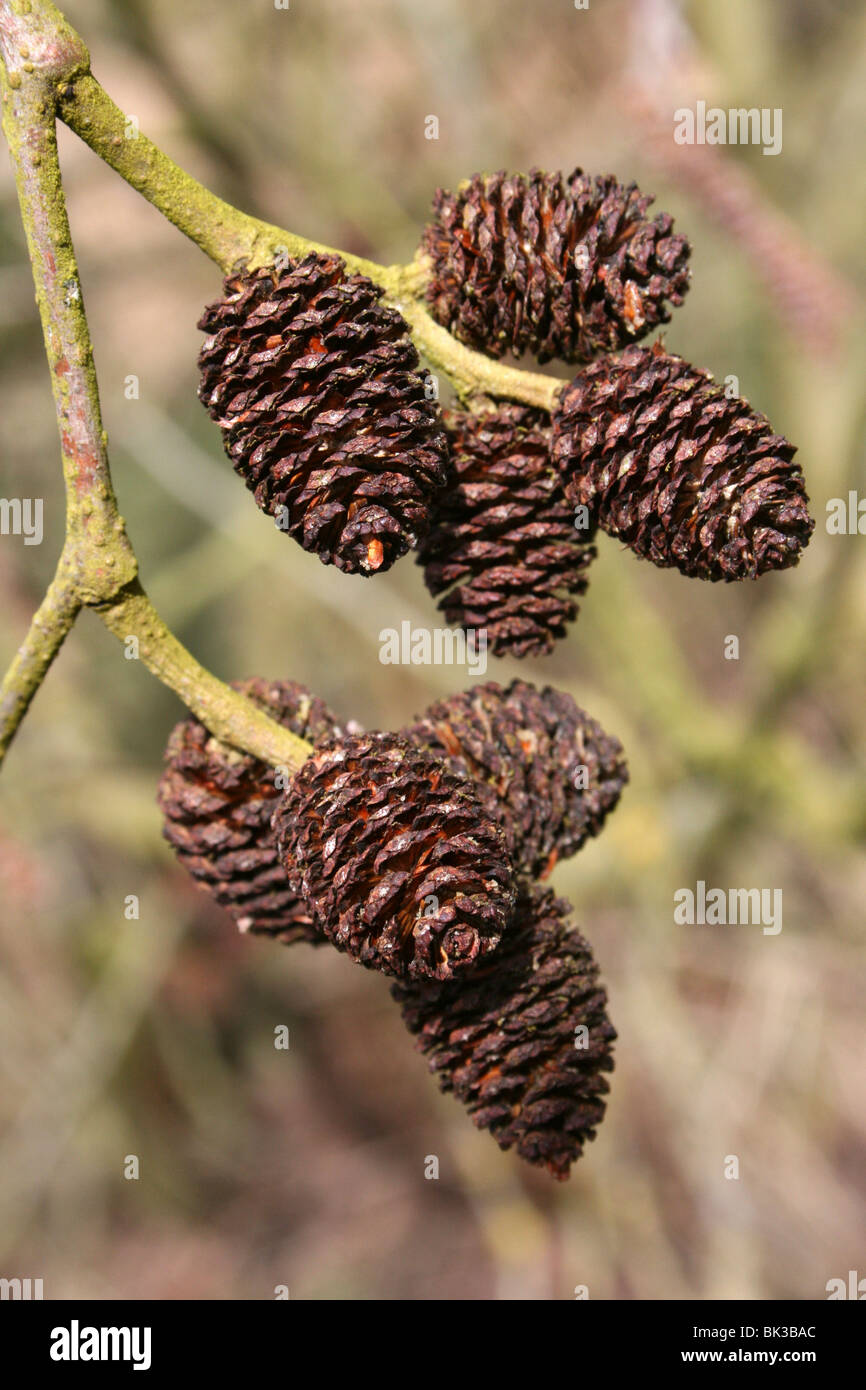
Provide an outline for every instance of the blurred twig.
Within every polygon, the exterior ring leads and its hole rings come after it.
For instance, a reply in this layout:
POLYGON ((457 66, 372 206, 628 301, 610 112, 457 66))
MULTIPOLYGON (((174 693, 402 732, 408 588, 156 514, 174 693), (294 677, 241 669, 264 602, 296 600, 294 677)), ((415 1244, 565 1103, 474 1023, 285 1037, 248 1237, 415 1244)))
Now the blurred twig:
POLYGON ((136 922, 126 923, 100 979, 79 1010, 73 1024, 40 1067, 39 1084, 30 1091, 0 1146, 0 1169, 7 1178, 0 1192, 0 1254, 13 1246, 31 1218, 55 1172, 109 1078, 121 1066, 125 1052, 169 964, 181 928, 177 921, 162 932, 146 931, 136 922))
POLYGON ((863 311, 856 290, 834 271, 782 213, 771 204, 755 179, 719 145, 677 145, 673 139, 674 106, 693 104, 707 89, 710 74, 678 5, 671 0, 643 0, 631 9, 624 68, 617 90, 651 159, 670 179, 679 184, 746 252, 760 278, 764 281, 779 316, 797 334, 807 351, 817 356, 841 350, 856 314, 863 311))

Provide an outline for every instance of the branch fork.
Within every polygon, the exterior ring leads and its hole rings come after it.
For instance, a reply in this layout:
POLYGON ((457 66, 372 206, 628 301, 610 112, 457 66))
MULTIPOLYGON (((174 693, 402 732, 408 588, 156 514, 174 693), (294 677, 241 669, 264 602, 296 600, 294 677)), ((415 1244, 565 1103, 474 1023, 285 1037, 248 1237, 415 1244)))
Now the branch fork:
POLYGON ((90 607, 121 641, 135 635, 144 665, 176 693, 219 741, 277 766, 298 770, 312 748, 201 666, 161 620, 140 583, 136 555, 115 500, 88 327, 64 197, 56 140, 56 122, 59 118, 224 271, 273 264, 277 257, 328 251, 383 287, 385 300, 406 318, 421 355, 452 381, 459 397, 503 397, 551 410, 563 381, 501 365, 463 346, 433 320, 422 301, 427 271, 422 257, 407 265, 384 266, 319 244, 239 211, 196 182, 143 134, 127 139, 127 118, 92 76, 88 47, 50 0, 0 0, 0 38, 3 127, 8 141, 32 267, 56 409, 66 494, 66 538, 53 580, 0 687, 0 762, 81 609, 90 607))

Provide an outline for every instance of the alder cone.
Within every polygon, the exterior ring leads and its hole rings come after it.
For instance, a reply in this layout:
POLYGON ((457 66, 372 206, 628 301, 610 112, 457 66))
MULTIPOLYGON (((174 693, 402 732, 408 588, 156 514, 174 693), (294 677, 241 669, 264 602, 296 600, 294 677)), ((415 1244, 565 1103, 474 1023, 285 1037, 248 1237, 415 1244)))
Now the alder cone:
POLYGON ((795 449, 784 437, 774 434, 768 420, 739 398, 728 398, 708 373, 667 352, 658 343, 650 348, 630 348, 619 358, 606 357, 584 369, 564 391, 553 421, 553 455, 563 475, 570 504, 587 506, 597 514, 599 527, 654 564, 711 581, 732 581, 795 565, 813 530, 802 473, 793 461, 795 449))
POLYGON ((629 778, 621 743, 578 707, 570 696, 547 686, 542 690, 518 679, 505 688, 492 681, 434 702, 421 717, 402 731, 405 737, 436 756, 449 759, 452 770, 473 782, 488 814, 502 825, 514 865, 520 875, 539 877, 549 873, 557 861, 575 854, 589 837, 597 836, 629 778))
POLYGON ((440 189, 434 197, 434 217, 423 233, 420 251, 429 258, 430 274, 426 293, 434 317, 461 341, 494 357, 531 352, 541 363, 556 358, 578 363, 637 340, 670 317, 669 305, 680 305, 688 287, 690 246, 684 237, 674 234, 672 220, 666 213, 649 220, 647 210, 653 200, 632 184, 625 186, 610 176, 592 178, 577 169, 569 176, 532 169, 528 175, 476 175, 459 186, 456 194, 440 189))
POLYGON ((226 451, 260 507, 305 548, 344 571, 366 575, 385 570, 414 544, 426 527, 430 502, 448 477, 447 445, 435 400, 429 399, 407 323, 397 311, 380 305, 382 289, 362 275, 350 275, 339 257, 311 253, 280 272, 266 268, 229 275, 220 300, 205 310, 198 326, 208 334, 200 353, 200 399, 222 429, 226 451))
POLYGON ((568 506, 559 474, 550 457, 550 418, 542 411, 508 403, 485 413, 454 411, 444 416, 456 478, 435 503, 429 532, 417 552, 428 590, 434 597, 443 595, 438 606, 450 624, 487 633, 488 648, 497 656, 527 657, 548 654, 579 612, 573 596, 586 592, 586 570, 596 551, 589 543, 595 527, 575 528, 575 512, 568 506))
POLYGON ((486 814, 471 785, 433 757, 394 734, 378 733, 329 741, 313 753, 294 778, 272 819, 288 876, 310 908, 315 926, 359 963, 393 976, 447 979, 495 948, 510 923, 516 892, 503 832, 486 814))
POLYGON ((607 1000, 589 944, 566 920, 571 908, 549 890, 525 887, 519 899, 515 923, 497 951, 457 980, 440 986, 417 981, 395 984, 391 991, 443 1091, 453 1093, 468 1109, 477 1127, 489 1130, 502 1149, 514 1147, 521 1158, 546 1168, 553 1177, 563 1180, 604 1117, 609 1084, 604 1073, 613 1070, 612 1045, 617 1035, 606 1014, 607 1000))
MULTIPOLYGON (((326 939, 313 926, 308 909, 288 881, 271 827, 271 816, 281 792, 275 784, 275 768, 247 754, 240 754, 217 742, 196 718, 181 721, 172 732, 166 751, 166 766, 159 784, 157 799, 165 818, 162 831, 181 863, 232 917, 242 931, 269 935, 289 944, 300 939, 319 945, 326 939)), ((325 704, 296 682, 255 679, 232 684, 283 726, 314 743, 340 730, 335 717, 325 704)))

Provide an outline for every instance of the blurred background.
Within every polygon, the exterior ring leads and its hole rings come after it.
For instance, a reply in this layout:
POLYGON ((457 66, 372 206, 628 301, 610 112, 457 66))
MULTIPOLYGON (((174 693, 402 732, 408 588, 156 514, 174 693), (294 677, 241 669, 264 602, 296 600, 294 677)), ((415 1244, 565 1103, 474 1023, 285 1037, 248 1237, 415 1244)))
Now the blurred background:
MULTIPOLYGON (((505 0, 292 0, 289 10, 218 0, 70 0, 66 12, 90 45, 94 72, 143 131, 230 201, 317 240, 383 261, 410 260, 434 190, 478 170, 574 167, 639 181, 694 242, 692 290, 667 331, 667 345, 738 388, 798 445, 818 526, 799 569, 739 586, 712 586, 654 569, 603 536, 578 623, 546 662, 490 662, 487 679, 525 678, 565 689, 627 745, 633 781, 603 835, 552 875, 596 948, 619 1038, 607 1120, 564 1186, 504 1153, 434 1086, 381 980, 333 952, 244 940, 176 864, 163 840, 154 795, 166 738, 184 710, 88 613, 77 624, 13 745, 0 787, 0 1275, 44 1278, 45 1297, 269 1299, 278 1284, 306 1299, 568 1299, 584 1284, 591 1298, 824 1298, 828 1279, 866 1272, 866 1020, 864 1016, 866 536, 827 534, 827 501, 865 492, 862 332, 866 14, 856 0, 727 0, 725 5, 505 0), (711 106, 783 108, 783 152, 674 144, 673 110, 701 99, 711 106), (701 879, 713 886, 782 888, 784 930, 674 925, 673 891, 701 879), (289 1026, 290 1050, 274 1050, 277 1025, 289 1026), (125 1156, 135 1154, 141 1179, 124 1179, 125 1156), (739 637, 739 661, 723 658, 727 636, 739 637), (436 1154, 441 1176, 425 1181, 425 1156, 436 1154), (123 915, 129 894, 140 898, 139 920, 123 915), (439 140, 424 138, 429 114, 439 117, 439 140)), ((374 581, 344 577, 293 545, 260 515, 223 456, 217 430, 196 400, 197 316, 220 289, 217 270, 65 129, 60 148, 119 496, 152 598, 183 641, 220 677, 294 677, 366 727, 396 728, 435 697, 470 684, 465 670, 380 665, 380 629, 440 622, 411 559, 374 581)), ((0 493, 45 499, 44 543, 0 542, 0 660, 9 661, 53 570, 64 526, 53 407, 8 161, 0 159, 0 493)))

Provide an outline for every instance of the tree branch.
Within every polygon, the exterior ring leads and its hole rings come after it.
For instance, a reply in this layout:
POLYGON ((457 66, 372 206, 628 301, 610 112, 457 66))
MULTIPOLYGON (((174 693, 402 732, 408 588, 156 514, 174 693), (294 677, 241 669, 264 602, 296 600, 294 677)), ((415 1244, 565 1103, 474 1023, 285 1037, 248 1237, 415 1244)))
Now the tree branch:
POLYGON ((81 609, 82 603, 68 570, 64 553, 42 602, 32 620, 28 633, 0 684, 0 764, 3 759, 33 699, 81 609))
POLYGON ((460 344, 447 330, 435 322, 420 299, 428 273, 421 258, 407 265, 386 266, 327 246, 241 212, 212 193, 181 168, 144 135, 131 129, 128 119, 88 71, 58 87, 58 115, 96 153, 226 273, 243 265, 249 269, 272 264, 281 252, 293 259, 313 251, 339 256, 351 271, 364 275, 384 287, 386 301, 401 312, 409 324, 420 354, 450 378, 461 399, 478 394, 515 400, 551 411, 565 382, 561 379, 506 366, 460 344))
POLYGON ((558 396, 566 384, 562 379, 507 366, 470 349, 460 343, 443 327, 436 322, 419 300, 397 289, 388 295, 389 302, 402 313, 410 325, 417 347, 432 367, 439 369, 448 377, 462 401, 478 395, 513 400, 551 412, 556 408, 558 396))
POLYGON ((250 701, 207 671, 178 640, 159 616, 137 580, 107 606, 96 609, 105 625, 123 643, 135 637, 137 645, 133 652, 162 683, 170 687, 217 739, 250 753, 267 763, 298 770, 311 751, 311 745, 271 719, 250 701))
POLYGON ((203 187, 139 132, 93 78, 86 45, 49 0, 0 0, 0 43, 4 57, 3 124, 9 143, 34 277, 57 412, 67 501, 67 536, 59 571, 2 686, 1 757, 80 607, 91 606, 121 641, 135 637, 140 658, 221 739, 272 763, 298 768, 311 749, 201 667, 162 622, 140 585, 136 558, 114 497, 89 334, 62 187, 54 121, 58 114, 88 145, 227 273, 241 264, 251 269, 314 251, 339 255, 350 269, 382 284, 386 299, 405 316, 422 356, 451 380, 460 396, 503 397, 550 410, 563 383, 557 379, 504 366, 461 345, 433 319, 421 301, 427 270, 421 258, 406 266, 384 266, 328 247, 242 213, 203 187))
POLYGON ((55 123, 57 92, 89 67, 86 47, 47 0, 0 0, 0 32, 3 126, 9 144, 54 393, 66 490, 66 540, 58 571, 32 623, 27 638, 0 685, 0 761, 81 606, 92 606, 121 640, 136 636, 143 661, 164 683, 170 686, 219 738, 269 762, 297 769, 312 749, 200 666, 161 621, 138 583, 136 558, 114 496, 89 333, 59 169, 55 123))
POLYGON ((66 564, 74 576, 81 602, 102 600, 135 577, 138 568, 114 497, 107 457, 107 443, 102 424, 95 371, 58 163, 52 90, 59 70, 80 65, 88 57, 76 37, 61 30, 53 44, 43 32, 40 13, 27 15, 37 29, 27 42, 19 31, 10 43, 10 18, 22 22, 7 3, 0 6, 0 35, 6 66, 3 90, 3 128, 9 145, 32 270, 55 401, 66 490, 67 522, 66 564))

